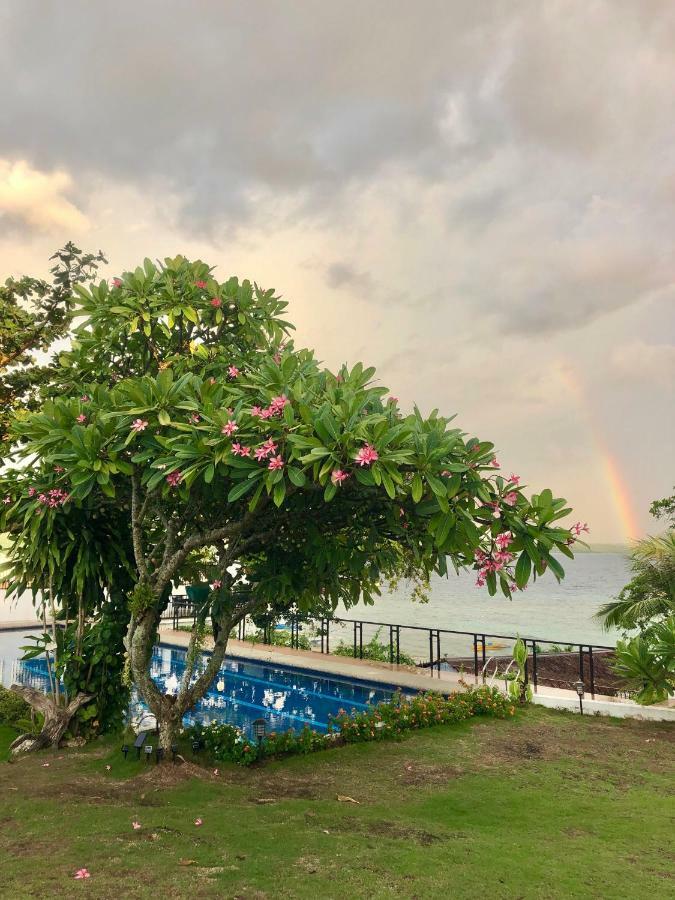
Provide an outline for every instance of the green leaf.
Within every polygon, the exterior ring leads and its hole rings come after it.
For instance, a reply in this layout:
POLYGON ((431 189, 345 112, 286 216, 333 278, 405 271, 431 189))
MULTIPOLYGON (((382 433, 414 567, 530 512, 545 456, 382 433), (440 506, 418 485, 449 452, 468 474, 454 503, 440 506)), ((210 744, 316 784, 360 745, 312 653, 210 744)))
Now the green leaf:
POLYGON ((227 501, 232 504, 254 487, 256 483, 256 479, 247 479, 237 484, 229 490, 227 501))
POLYGON ((207 484, 212 482, 215 472, 215 466, 211 463, 204 472, 204 480, 207 484))
POLYGON ((415 473, 412 482, 411 490, 413 501, 418 504, 423 495, 424 489, 422 479, 419 473, 415 473))
POLYGON ((276 506, 279 507, 281 506, 285 497, 286 491, 286 484, 284 479, 278 481, 274 488, 273 496, 273 500, 276 506))
POLYGON ((531 560, 527 551, 523 550, 517 562, 515 571, 516 585, 521 589, 525 587, 529 580, 531 572, 531 560))
POLYGON ((170 424, 171 420, 169 413, 165 410, 160 410, 158 413, 158 420, 161 425, 166 426, 170 424))
POLYGON ((287 472, 289 479, 295 486, 299 487, 303 487, 306 483, 306 479, 305 475, 303 471, 294 467, 288 467, 287 472))

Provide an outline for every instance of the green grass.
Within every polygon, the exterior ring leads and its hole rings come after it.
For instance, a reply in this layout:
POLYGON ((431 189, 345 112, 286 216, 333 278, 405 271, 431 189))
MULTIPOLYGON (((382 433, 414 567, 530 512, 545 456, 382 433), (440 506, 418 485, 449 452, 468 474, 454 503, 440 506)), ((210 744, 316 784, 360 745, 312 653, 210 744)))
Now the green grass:
POLYGON ((247 770, 220 765, 218 777, 191 764, 155 766, 121 758, 118 741, 103 742, 85 751, 66 750, 0 765, 0 897, 20 898, 38 896, 61 897, 400 898, 517 898, 656 898, 672 896, 675 735, 669 725, 581 718, 533 708, 509 721, 486 720, 420 731, 399 742, 353 745, 305 757, 295 757, 247 770), (73 881, 72 874, 83 865, 92 873, 89 881, 73 881), (131 829, 133 818, 143 823, 140 832, 131 829))

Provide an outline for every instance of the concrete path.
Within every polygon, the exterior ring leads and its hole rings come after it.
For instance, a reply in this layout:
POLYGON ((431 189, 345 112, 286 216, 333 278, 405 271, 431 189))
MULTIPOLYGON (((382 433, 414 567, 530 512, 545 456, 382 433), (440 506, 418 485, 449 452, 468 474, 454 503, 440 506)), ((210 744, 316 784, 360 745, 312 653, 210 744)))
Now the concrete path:
MULTIPOLYGON (((307 669, 329 676, 351 679, 355 678, 390 687, 394 686, 420 691, 432 690, 444 694, 462 691, 481 682, 471 673, 441 672, 326 654, 318 652, 247 642, 231 639, 228 643, 228 656, 292 668, 307 669)), ((653 720, 675 722, 675 700, 646 707, 632 701, 596 693, 594 700, 587 694, 583 701, 584 713, 653 720)), ((579 700, 576 692, 540 685, 532 700, 535 704, 579 713, 579 700)), ((168 628, 160 628, 161 643, 187 648, 189 641, 189 633, 168 628)), ((204 649, 209 650, 213 647, 212 638, 207 638, 204 649)), ((495 685, 503 690, 504 683, 496 680, 495 685)))

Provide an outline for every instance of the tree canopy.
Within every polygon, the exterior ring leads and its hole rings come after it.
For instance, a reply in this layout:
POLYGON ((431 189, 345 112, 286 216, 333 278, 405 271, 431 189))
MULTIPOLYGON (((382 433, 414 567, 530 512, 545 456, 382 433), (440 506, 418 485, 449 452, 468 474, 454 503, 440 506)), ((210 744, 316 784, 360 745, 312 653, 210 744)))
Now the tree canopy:
POLYGON ((478 585, 509 595, 549 569, 559 579, 565 574, 553 551, 571 557, 576 533, 558 523, 571 512, 549 489, 528 498, 518 476, 502 474, 491 442, 468 436, 435 410, 426 417, 416 408, 406 413, 361 363, 330 372, 307 349, 296 349, 289 339, 291 326, 282 318, 286 305, 273 291, 233 278, 220 284, 207 264, 178 257, 157 265, 149 261, 107 284, 75 285, 77 314, 84 317, 69 350, 61 354, 63 397, 46 401, 39 410, 14 424, 15 461, 31 473, 7 485, 2 519, 8 524, 16 515, 44 515, 47 509, 120 504, 133 548, 134 588, 126 643, 133 680, 161 722, 172 721, 164 736, 167 741, 184 711, 204 692, 220 664, 231 628, 247 613, 294 602, 307 611, 371 601, 384 579, 405 576, 422 579, 462 568, 475 568, 478 585), (193 634, 186 676, 177 697, 163 698, 148 673, 150 653, 170 586, 205 547, 211 552, 213 581, 193 634), (207 616, 215 623, 216 648, 204 672, 193 681, 194 657, 207 616), (32 495, 25 479, 37 478, 32 495))

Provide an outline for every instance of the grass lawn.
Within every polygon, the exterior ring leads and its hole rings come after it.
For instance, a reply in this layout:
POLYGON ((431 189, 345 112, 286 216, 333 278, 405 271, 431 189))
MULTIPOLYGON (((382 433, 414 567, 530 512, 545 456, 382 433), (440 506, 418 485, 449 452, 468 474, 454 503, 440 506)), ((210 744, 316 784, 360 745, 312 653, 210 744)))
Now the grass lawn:
MULTIPOLYGON (((533 708, 508 721, 482 720, 420 731, 398 742, 351 746, 247 769, 220 765, 218 775, 191 764, 154 766, 123 760, 117 742, 25 758, 13 764, 0 763, 0 897, 175 898, 477 898, 663 898, 675 896, 675 729, 668 725, 580 717, 533 708), (73 872, 85 866, 92 875, 87 881, 73 881, 73 872), (139 831, 130 827, 134 818, 142 823, 139 831)), ((4 759, 10 733, 0 730, 0 759, 4 759)))

